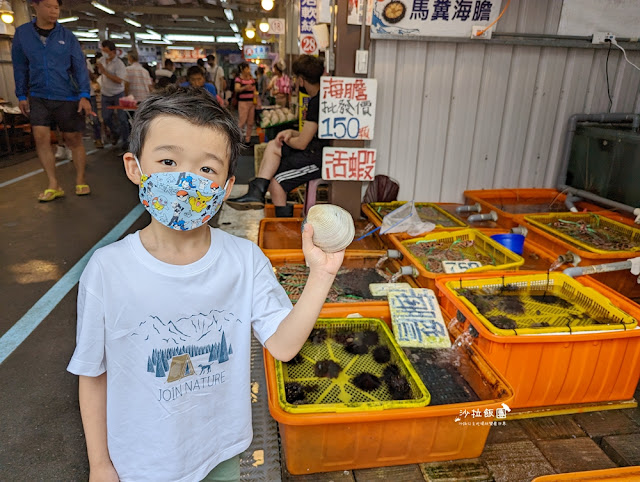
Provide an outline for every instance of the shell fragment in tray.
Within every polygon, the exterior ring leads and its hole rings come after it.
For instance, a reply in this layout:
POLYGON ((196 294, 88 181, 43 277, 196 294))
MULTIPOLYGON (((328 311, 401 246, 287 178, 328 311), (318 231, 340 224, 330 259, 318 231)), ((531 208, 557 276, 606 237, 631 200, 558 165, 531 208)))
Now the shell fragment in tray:
POLYGON ((404 347, 423 348, 448 348, 452 345, 434 292, 429 289, 412 288, 388 292, 388 296, 394 334, 399 345, 404 347))

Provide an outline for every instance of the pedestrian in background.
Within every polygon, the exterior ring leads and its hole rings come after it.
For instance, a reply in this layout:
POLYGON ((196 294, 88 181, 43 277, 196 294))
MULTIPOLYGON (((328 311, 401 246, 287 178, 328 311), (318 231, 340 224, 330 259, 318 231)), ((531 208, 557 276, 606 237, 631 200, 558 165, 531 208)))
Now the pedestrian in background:
POLYGON ((274 75, 271 80, 268 87, 271 94, 275 99, 276 106, 285 107, 288 105, 291 92, 291 79, 285 72, 286 68, 286 64, 284 60, 280 59, 276 63, 273 68, 274 75))
POLYGON ((217 64, 215 56, 212 53, 207 56, 207 63, 205 67, 209 75, 210 81, 216 88, 216 90, 219 95, 223 95, 226 88, 226 83, 223 69, 217 64))
POLYGON ((149 73, 139 62, 139 57, 137 51, 131 50, 127 53, 129 65, 126 68, 127 95, 132 95, 137 102, 141 102, 147 98, 153 85, 153 82, 149 73))
POLYGON ((159 83, 162 78, 168 78, 169 80, 167 84, 171 83, 175 83, 177 81, 177 77, 175 73, 175 67, 173 61, 170 59, 165 59, 164 64, 164 68, 156 69, 156 83, 159 83))
POLYGON ((235 85, 234 89, 238 102, 238 106, 239 126, 241 130, 246 126, 245 139, 245 143, 250 143, 255 120, 255 111, 254 94, 257 94, 256 87, 256 82, 252 75, 248 63, 242 62, 239 66, 239 74, 235 79, 235 85))
POLYGON ((115 106, 119 106, 119 99, 125 96, 125 82, 127 74, 125 64, 117 57, 115 44, 111 40, 106 40, 101 43, 103 56, 97 64, 98 69, 102 77, 102 111, 105 124, 111 132, 112 139, 112 143, 116 145, 119 137, 122 141, 122 146, 124 150, 128 150, 128 141, 130 128, 127 116, 124 110, 116 110, 119 122, 119 128, 114 124, 114 110, 108 109, 108 107, 115 106))
POLYGON ((37 18, 16 29, 12 47, 12 58, 16 91, 21 112, 30 118, 38 157, 48 178, 48 186, 38 197, 39 202, 47 202, 63 197, 65 193, 57 179, 54 154, 51 145, 51 125, 57 125, 62 133, 66 146, 71 149, 73 162, 76 169, 76 182, 75 191, 77 195, 87 195, 91 191, 85 180, 86 154, 82 140, 86 114, 91 114, 89 74, 79 42, 72 33, 57 22, 60 12, 60 0, 31 0, 37 18))

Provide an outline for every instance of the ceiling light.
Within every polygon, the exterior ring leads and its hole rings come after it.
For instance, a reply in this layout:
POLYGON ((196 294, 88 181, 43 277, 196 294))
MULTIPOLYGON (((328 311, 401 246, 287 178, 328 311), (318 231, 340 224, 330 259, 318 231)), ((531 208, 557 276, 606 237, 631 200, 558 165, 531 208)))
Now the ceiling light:
POLYGON ((252 39, 255 37, 256 33, 255 28, 252 22, 250 21, 249 20, 245 29, 245 34, 248 39, 252 39))
POLYGON ((167 45, 171 45, 172 43, 171 41, 164 39, 160 39, 162 40, 143 40, 142 43, 145 44, 151 44, 156 45, 160 44, 167 45))
POLYGON ((83 38, 96 38, 97 40, 97 36, 93 33, 86 32, 80 31, 74 31, 72 32, 76 37, 83 38))
POLYGON ((168 49, 179 50, 194 50, 194 47, 190 46, 170 46, 172 47, 168 47, 168 49))
POLYGON ((91 3, 94 7, 107 13, 113 15, 116 13, 115 11, 103 5, 96 1, 92 1, 91 3))
POLYGON ((99 31, 99 29, 95 28, 96 29, 92 29, 88 30, 88 32, 93 33, 98 33, 99 31))
POLYGON ((274 5, 274 0, 262 0, 261 3, 262 8, 267 11, 269 11, 273 9, 274 5))
POLYGON ((75 16, 70 17, 62 18, 58 19, 58 23, 64 23, 73 22, 79 20, 79 17, 75 16))
POLYGON ((81 42, 99 42, 99 39, 97 38, 79 38, 77 39, 81 42))
POLYGON ((9 24, 13 23, 14 19, 14 13, 12 10, 11 5, 5 0, 0 2, 0 18, 4 23, 9 24))
POLYGON ((232 10, 230 9, 224 9, 224 13, 228 21, 231 22, 234 20, 234 15, 232 10))
POLYGON ((115 45, 116 47, 125 48, 131 48, 131 44, 116 43, 115 45))
POLYGON ((237 43, 237 38, 234 36, 219 36, 216 38, 217 42, 218 43, 237 43))
POLYGON ((193 35, 173 34, 169 34, 165 36, 168 40, 174 41, 193 42, 211 42, 211 43, 215 42, 215 37, 206 35, 193 35))
POLYGON ((235 33, 238 33, 239 31, 239 29, 236 23, 232 23, 231 22, 230 27, 235 33))
POLYGON ((260 21, 259 26, 259 30, 264 33, 268 32, 269 30, 269 24, 266 18, 264 18, 260 21))
POLYGON ((136 27, 142 27, 142 25, 138 22, 128 18, 124 18, 124 22, 125 22, 136 27))

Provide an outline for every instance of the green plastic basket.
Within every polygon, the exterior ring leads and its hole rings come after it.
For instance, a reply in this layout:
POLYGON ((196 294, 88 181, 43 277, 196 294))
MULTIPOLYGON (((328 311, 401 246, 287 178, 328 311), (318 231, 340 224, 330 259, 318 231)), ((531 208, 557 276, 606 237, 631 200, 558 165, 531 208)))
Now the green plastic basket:
POLYGON ((327 338, 317 343, 307 340, 300 351, 298 363, 276 361, 275 365, 279 404, 284 411, 292 413, 334 413, 381 410, 427 406, 430 401, 430 394, 404 354, 393 338, 393 334, 382 320, 374 318, 359 318, 355 319, 341 318, 320 318, 314 328, 326 330, 327 338), (355 355, 347 351, 344 346, 333 338, 336 333, 357 332, 374 331, 378 334, 378 345, 386 346, 391 354, 389 362, 381 364, 375 361, 372 354, 373 347, 364 355, 355 355), (395 364, 410 386, 411 396, 403 400, 394 400, 386 383, 382 381, 384 369, 390 364, 395 364), (315 376, 314 365, 321 360, 331 360, 340 365, 342 369, 336 378, 321 377, 315 376), (363 372, 367 372, 379 378, 382 382, 377 389, 368 392, 354 385, 353 378, 363 372), (295 383, 305 388, 306 403, 299 404, 287 402, 285 386, 290 383, 295 383))

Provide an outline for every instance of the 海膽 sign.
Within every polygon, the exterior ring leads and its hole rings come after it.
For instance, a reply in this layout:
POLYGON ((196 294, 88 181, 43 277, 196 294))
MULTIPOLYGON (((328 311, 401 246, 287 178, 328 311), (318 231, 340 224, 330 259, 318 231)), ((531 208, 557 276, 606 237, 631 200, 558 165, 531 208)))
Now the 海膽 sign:
POLYGON ((318 137, 325 139, 372 140, 374 135, 374 128, 377 86, 377 79, 338 77, 321 76, 318 137))

